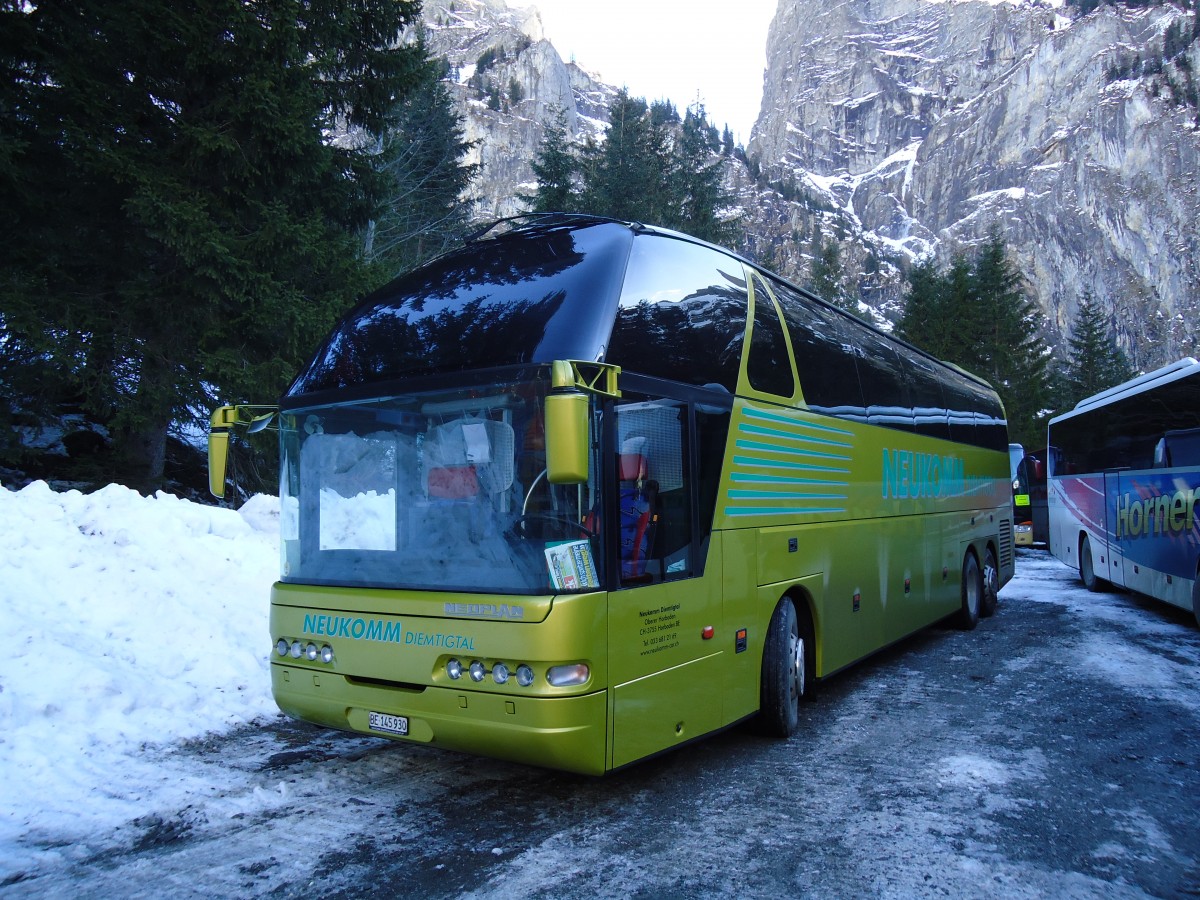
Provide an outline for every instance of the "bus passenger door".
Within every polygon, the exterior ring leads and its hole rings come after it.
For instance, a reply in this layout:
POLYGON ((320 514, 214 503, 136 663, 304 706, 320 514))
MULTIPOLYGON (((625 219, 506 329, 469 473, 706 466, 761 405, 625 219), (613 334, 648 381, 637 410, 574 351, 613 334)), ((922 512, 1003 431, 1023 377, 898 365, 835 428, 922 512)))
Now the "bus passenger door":
MULTIPOLYGON (((616 405, 616 467, 617 559, 609 601, 609 668, 612 690, 612 767, 616 767, 669 748, 722 726, 721 649, 733 649, 733 637, 725 634, 721 614, 719 554, 707 552, 709 541, 696 538, 708 530, 699 525, 700 479, 694 474, 701 467, 694 453, 694 414, 688 404, 659 398, 641 398, 625 390, 624 401, 616 405)), ((605 504, 611 515, 615 504, 605 504)))
POLYGON ((1096 566, 1095 573, 1114 585, 1125 586, 1124 559, 1120 538, 1117 532, 1118 523, 1117 506, 1122 489, 1122 470, 1110 470, 1103 473, 1105 518, 1104 527, 1104 541, 1100 549, 1103 557, 1102 565, 1096 566))

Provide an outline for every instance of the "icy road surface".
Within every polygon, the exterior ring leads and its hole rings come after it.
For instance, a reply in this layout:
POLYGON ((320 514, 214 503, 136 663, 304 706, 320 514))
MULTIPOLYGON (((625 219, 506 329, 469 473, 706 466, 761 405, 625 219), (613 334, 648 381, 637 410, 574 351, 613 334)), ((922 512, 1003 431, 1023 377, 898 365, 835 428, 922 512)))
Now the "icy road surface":
MULTIPOLYGON (((276 718, 190 743, 146 749, 165 786, 142 797, 146 814, 78 841, 26 838, 19 849, 34 862, 0 883, 4 897, 278 896, 613 897, 799 896, 1100 897, 1176 896, 1200 894, 1200 635, 1190 615, 1131 595, 1086 593, 1073 572, 1038 550, 1020 555, 1017 579, 1002 592, 999 612, 973 632, 930 630, 823 684, 818 702, 804 705, 801 732, 788 742, 763 739, 740 728, 607 778, 594 780, 317 729, 276 718), (187 804, 162 809, 161 798, 182 795, 187 804)), ((114 770, 105 794, 122 794, 122 772, 114 770)))

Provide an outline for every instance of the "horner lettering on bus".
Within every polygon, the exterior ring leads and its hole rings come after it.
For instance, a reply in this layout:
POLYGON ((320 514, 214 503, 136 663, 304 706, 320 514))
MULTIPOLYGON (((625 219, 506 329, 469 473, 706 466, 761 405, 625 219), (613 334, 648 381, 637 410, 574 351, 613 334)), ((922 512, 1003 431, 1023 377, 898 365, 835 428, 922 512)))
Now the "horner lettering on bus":
POLYGON ((1143 499, 1126 492, 1117 502, 1117 539, 1150 535, 1190 532, 1194 528, 1196 503, 1200 501, 1200 490, 1195 488, 1143 499))

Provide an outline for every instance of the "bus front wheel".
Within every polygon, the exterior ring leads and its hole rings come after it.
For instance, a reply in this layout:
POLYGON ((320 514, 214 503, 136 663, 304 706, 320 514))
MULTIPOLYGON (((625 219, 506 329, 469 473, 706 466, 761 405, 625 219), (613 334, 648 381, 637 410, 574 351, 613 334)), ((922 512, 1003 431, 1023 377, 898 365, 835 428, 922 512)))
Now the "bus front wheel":
POLYGON ((1081 538, 1079 554, 1081 580, 1089 592, 1100 592, 1103 588, 1103 581, 1095 574, 1093 563, 1089 537, 1085 535, 1081 538))
POLYGON ((968 551, 963 562, 961 586, 961 606, 957 621, 958 627, 963 630, 973 630, 978 623, 984 594, 983 578, 975 551, 968 551))
POLYGON ((763 657, 759 723, 763 733, 778 737, 788 737, 796 732, 799 722, 799 700, 812 692, 811 682, 814 668, 812 631, 800 623, 793 602, 785 596, 776 606, 767 631, 763 657))

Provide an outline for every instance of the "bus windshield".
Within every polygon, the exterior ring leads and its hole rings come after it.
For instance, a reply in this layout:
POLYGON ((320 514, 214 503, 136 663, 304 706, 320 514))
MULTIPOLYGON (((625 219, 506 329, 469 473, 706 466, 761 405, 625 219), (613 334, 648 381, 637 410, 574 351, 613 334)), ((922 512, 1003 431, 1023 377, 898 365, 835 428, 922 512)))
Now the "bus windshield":
POLYGON ((292 396, 426 375, 568 359, 596 360, 602 358, 608 341, 632 236, 629 229, 610 223, 574 230, 547 228, 521 240, 503 238, 468 247, 399 278, 370 296, 346 316, 287 393, 292 396))
POLYGON ((287 410, 282 417, 281 502, 283 582, 428 590, 521 594, 597 589, 603 584, 602 553, 585 520, 596 499, 589 484, 551 485, 545 477, 543 414, 546 380, 490 381, 474 388, 391 395, 365 401, 287 410))

